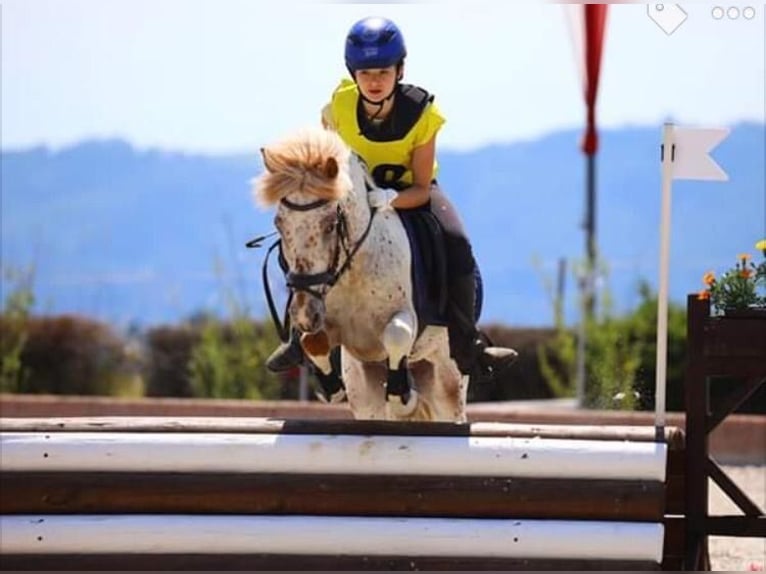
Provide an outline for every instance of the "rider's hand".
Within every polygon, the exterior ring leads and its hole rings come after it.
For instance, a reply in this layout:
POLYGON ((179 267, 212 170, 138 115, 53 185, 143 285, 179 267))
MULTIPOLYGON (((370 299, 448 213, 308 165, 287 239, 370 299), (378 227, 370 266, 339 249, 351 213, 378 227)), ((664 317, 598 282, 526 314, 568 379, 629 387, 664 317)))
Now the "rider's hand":
POLYGON ((377 188, 367 193, 369 205, 382 211, 395 209, 392 204, 398 194, 394 189, 382 188, 377 188))

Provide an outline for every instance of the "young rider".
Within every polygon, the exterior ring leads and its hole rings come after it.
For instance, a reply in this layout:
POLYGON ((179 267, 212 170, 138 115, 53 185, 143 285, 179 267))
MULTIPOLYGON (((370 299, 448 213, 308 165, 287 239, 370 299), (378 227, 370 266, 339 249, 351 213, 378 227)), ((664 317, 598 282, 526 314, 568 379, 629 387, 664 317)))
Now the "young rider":
MULTIPOLYGON (((361 19, 352 26, 346 38, 345 62, 352 79, 344 79, 333 93, 331 101, 322 111, 323 126, 338 132, 345 143, 365 161, 378 188, 368 193, 370 205, 382 209, 430 209, 443 228, 448 264, 448 328, 451 354, 463 374, 490 373, 511 364, 518 354, 512 349, 488 346, 475 326, 476 284, 475 269, 476 263, 459 215, 436 181, 437 163, 435 159, 436 136, 445 119, 433 101, 434 97, 422 88, 402 83, 406 50, 403 36, 396 24, 386 18, 361 19)), ((288 343, 282 344, 267 361, 268 368, 275 371, 287 370, 301 363, 303 355, 297 336, 293 335, 288 343)))

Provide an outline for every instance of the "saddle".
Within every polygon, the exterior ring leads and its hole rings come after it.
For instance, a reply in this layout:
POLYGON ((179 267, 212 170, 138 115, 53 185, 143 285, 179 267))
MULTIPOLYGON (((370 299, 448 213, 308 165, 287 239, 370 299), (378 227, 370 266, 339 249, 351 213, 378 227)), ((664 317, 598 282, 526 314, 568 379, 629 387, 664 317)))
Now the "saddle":
POLYGON ((447 259, 442 227, 436 217, 431 213, 429 203, 421 208, 398 211, 400 217, 409 239, 411 254, 411 273, 413 288, 413 301, 419 325, 419 335, 428 325, 447 326, 447 302, 448 298, 447 283, 447 259))

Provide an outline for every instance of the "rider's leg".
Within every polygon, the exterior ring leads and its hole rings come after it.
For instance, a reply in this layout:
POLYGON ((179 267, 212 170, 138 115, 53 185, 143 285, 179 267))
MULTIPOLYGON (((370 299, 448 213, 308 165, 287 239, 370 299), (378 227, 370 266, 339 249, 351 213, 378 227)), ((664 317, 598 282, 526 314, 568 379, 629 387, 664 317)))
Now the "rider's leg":
POLYGON ((476 326, 476 294, 475 261, 470 244, 459 216, 454 207, 438 186, 434 184, 431 190, 431 210, 440 222, 444 231, 448 265, 448 327, 451 355, 464 375, 472 373, 477 365, 484 370, 495 371, 506 367, 515 361, 518 355, 515 350, 508 348, 488 346, 476 326))

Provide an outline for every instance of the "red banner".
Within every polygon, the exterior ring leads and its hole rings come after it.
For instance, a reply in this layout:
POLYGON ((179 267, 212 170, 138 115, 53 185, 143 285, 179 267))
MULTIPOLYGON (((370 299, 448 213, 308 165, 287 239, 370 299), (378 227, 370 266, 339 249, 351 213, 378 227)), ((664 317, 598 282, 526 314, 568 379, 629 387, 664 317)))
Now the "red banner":
POLYGON ((587 110, 587 126, 581 146, 584 153, 588 155, 594 155, 598 148, 598 137, 596 127, 596 117, 595 110, 598 90, 601 60, 606 22, 608 4, 587 4, 583 6, 585 78, 585 99, 587 110))

